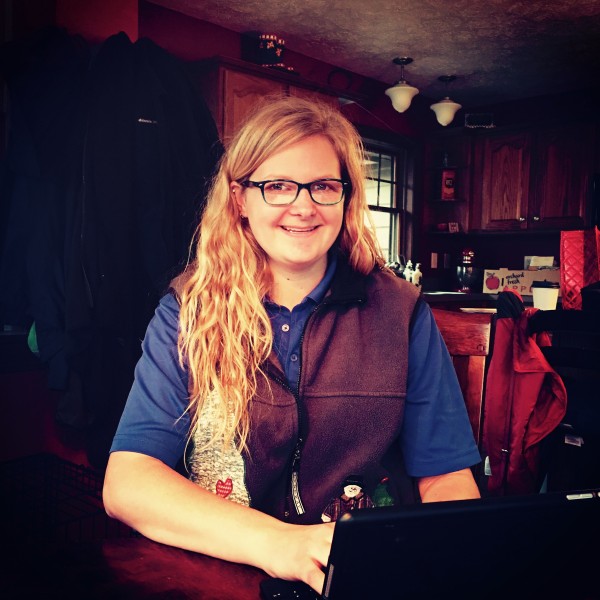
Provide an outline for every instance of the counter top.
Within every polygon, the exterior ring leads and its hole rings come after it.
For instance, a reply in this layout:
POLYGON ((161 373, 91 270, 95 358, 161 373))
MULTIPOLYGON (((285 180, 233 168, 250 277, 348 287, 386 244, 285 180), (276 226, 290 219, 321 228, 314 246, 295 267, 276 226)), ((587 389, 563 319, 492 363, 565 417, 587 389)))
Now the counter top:
POLYGON ((483 293, 467 293, 452 291, 423 291, 423 295, 427 300, 439 298, 446 300, 453 300, 460 301, 464 299, 479 300, 495 300, 498 295, 483 293))
MULTIPOLYGON (((423 297, 429 304, 436 305, 446 305, 453 308, 464 307, 474 307, 491 308, 496 307, 497 295, 484 293, 469 293, 446 291, 423 291, 423 297)), ((527 299, 523 298, 526 305, 527 305, 527 299)))
MULTIPOLYGON (((453 307, 471 307, 494 308, 497 302, 498 294, 481 293, 467 293, 441 290, 443 291, 423 291, 423 298, 430 304, 442 304, 453 307)), ((522 299, 525 307, 533 307, 533 296, 529 295, 523 295, 522 299)), ((558 307, 561 307, 561 299, 559 295, 558 302, 558 307)))

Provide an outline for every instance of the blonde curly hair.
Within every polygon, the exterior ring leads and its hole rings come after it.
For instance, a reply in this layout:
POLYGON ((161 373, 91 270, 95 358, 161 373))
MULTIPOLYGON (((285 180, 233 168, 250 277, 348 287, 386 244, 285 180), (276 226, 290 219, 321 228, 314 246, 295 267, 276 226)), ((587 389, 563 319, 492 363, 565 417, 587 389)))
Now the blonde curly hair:
POLYGON ((221 439, 226 445, 234 441, 238 448, 245 447, 249 431, 249 404, 256 390, 258 377, 264 375, 261 367, 271 353, 273 337, 269 319, 263 304, 272 282, 266 254, 257 242, 246 222, 242 221, 238 206, 230 191, 230 183, 244 181, 270 156, 311 136, 323 135, 331 142, 339 158, 342 178, 351 182, 351 188, 344 201, 344 220, 337 244, 353 269, 365 275, 384 263, 374 232, 365 197, 364 151, 361 139, 353 125, 335 108, 324 103, 293 97, 266 100, 246 122, 233 139, 222 158, 208 195, 206 208, 195 236, 195 259, 188 266, 189 275, 180 292, 180 328, 178 342, 179 360, 188 370, 190 381, 189 410, 192 424, 190 438, 194 435, 205 399, 214 394, 218 400, 220 418, 211 443, 221 439))

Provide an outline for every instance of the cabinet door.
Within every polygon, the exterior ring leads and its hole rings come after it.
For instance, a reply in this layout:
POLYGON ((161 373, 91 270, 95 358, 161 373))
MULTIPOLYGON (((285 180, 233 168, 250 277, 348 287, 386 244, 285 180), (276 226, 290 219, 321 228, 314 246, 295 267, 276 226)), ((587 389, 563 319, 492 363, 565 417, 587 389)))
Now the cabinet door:
POLYGON ((304 98, 311 100, 317 100, 328 104, 339 109, 340 105, 338 98, 329 94, 325 94, 317 91, 301 87, 290 85, 289 88, 289 95, 304 98))
POLYGON ((529 216, 529 224, 530 228, 555 229, 581 228, 585 226, 590 182, 594 164, 594 131, 591 126, 581 126, 566 126, 539 132, 536 141, 532 167, 533 180, 532 193, 532 204, 529 216))
POLYGON ((226 144, 233 136, 240 125, 256 105, 268 95, 282 95, 287 91, 284 83, 270 79, 232 70, 225 69, 223 87, 223 127, 222 132, 223 140, 226 144))
POLYGON ((527 222, 530 161, 530 135, 526 133, 490 137, 484 141, 483 156, 481 221, 481 228, 485 230, 517 230, 527 228, 527 222))

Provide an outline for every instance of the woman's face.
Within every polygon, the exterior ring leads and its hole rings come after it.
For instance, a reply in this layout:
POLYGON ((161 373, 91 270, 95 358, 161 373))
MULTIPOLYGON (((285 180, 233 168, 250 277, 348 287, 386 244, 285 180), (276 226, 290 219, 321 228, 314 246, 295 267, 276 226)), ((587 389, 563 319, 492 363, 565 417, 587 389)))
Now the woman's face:
MULTIPOLYGON (((264 201, 260 189, 254 187, 244 188, 233 182, 231 186, 242 215, 248 218, 249 225, 257 241, 265 252, 272 270, 284 273, 317 273, 326 269, 328 252, 338 236, 343 222, 344 201, 334 205, 325 206, 314 203, 307 190, 303 188, 293 204, 285 206, 271 206, 264 201)), ((302 183, 329 178, 341 179, 341 172, 339 160, 331 142, 325 136, 317 135, 305 139, 276 153, 266 160, 250 175, 249 180, 257 182, 276 179, 287 179, 302 183)))

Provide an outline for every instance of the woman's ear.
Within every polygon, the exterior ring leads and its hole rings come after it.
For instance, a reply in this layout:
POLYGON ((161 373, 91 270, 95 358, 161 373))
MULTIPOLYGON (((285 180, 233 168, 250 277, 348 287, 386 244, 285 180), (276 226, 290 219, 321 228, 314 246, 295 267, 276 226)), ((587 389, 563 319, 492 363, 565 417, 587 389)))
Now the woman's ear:
POLYGON ((245 196, 241 185, 235 181, 230 183, 230 192, 238 207, 241 216, 244 218, 246 217, 246 205, 245 196))

